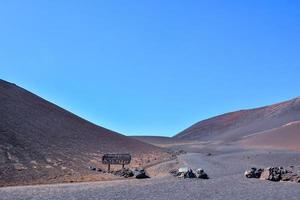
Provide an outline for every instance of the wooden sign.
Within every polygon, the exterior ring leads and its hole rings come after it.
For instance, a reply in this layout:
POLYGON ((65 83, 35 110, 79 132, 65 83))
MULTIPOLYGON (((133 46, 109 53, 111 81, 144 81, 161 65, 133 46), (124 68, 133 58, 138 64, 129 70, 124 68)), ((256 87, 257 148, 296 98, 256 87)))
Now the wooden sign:
POLYGON ((111 164, 116 165, 122 165, 122 168, 124 168, 124 165, 130 164, 131 159, 131 155, 129 154, 104 154, 102 158, 102 163, 104 164, 108 164, 108 171, 110 171, 110 166, 111 164))

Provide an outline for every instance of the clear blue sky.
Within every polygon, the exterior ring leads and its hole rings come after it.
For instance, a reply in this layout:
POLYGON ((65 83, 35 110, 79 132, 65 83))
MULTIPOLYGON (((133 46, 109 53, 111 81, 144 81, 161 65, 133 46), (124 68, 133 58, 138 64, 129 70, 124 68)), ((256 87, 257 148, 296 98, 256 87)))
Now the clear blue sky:
POLYGON ((172 136, 197 121, 226 112, 265 105, 300 96, 300 1, 295 0, 278 1, 274 0, 198 1, 183 0, 177 1, 173 0, 99 1, 84 0, 80 1, 55 0, 51 1, 29 1, 0 0, 0 78, 17 84, 101 126, 129 135, 161 135, 172 136))

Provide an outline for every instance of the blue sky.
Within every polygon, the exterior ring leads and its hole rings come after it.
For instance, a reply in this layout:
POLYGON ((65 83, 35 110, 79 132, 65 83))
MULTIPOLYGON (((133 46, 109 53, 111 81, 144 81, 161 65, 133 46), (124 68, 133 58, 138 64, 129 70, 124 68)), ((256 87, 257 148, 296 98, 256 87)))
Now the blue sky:
POLYGON ((158 0, 145 1, 141 0, 131 1, 118 0, 114 1, 69 1, 65 0, 41 1, 27 1, 1 0, 0 5, 0 78, 17 84, 78 115, 104 127, 129 135, 160 135, 171 136, 200 120, 230 111, 261 106, 300 96, 300 2, 296 0, 276 1, 277 0, 195 1, 158 0))

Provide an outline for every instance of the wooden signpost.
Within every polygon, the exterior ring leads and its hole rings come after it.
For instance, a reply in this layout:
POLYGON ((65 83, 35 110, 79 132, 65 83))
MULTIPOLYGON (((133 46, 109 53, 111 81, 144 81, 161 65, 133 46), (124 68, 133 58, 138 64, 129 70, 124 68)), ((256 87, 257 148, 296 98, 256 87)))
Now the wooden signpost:
POLYGON ((104 154, 102 158, 102 164, 107 164, 108 166, 108 172, 110 172, 110 165, 122 165, 122 169, 124 169, 124 166, 130 164, 131 159, 131 155, 129 154, 104 154))

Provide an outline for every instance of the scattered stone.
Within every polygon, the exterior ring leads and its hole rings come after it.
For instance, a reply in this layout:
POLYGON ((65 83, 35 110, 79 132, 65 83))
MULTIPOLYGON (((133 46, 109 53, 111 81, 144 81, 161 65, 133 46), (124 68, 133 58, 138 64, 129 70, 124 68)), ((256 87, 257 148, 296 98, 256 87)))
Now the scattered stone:
POLYGON ((170 174, 176 177, 177 175, 178 177, 178 170, 177 169, 173 169, 169 171, 170 174))
POLYGON ((98 167, 96 171, 99 172, 105 172, 103 169, 99 168, 98 167))
POLYGON ((92 166, 89 166, 88 168, 93 171, 96 171, 97 168, 92 166))
POLYGON ((16 164, 14 164, 14 168, 18 171, 20 171, 28 169, 28 168, 23 165, 24 164, 18 163, 16 164))
POLYGON ((186 151, 182 150, 179 150, 178 153, 181 154, 186 154, 186 151))
POLYGON ((97 168, 93 166, 88 166, 88 169, 92 171, 98 171, 96 172, 106 173, 106 171, 100 168, 97 168))
POLYGON ((175 150, 169 151, 167 152, 169 153, 173 156, 171 157, 175 157, 182 154, 186 154, 187 152, 181 149, 182 150, 177 150, 173 151, 175 150))
POLYGON ((19 162, 19 159, 16 157, 18 156, 16 156, 11 153, 7 151, 6 154, 7 152, 7 156, 8 160, 14 161, 15 162, 19 162))
POLYGON ((33 160, 29 162, 32 163, 30 164, 37 165, 37 162, 34 160, 33 160))

